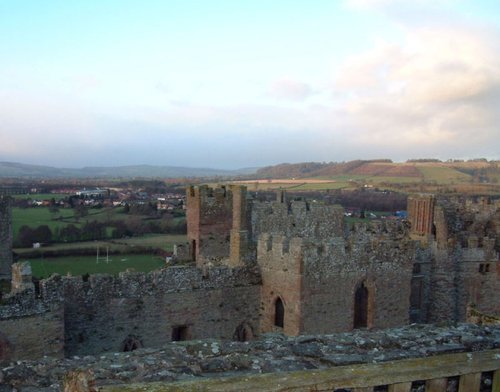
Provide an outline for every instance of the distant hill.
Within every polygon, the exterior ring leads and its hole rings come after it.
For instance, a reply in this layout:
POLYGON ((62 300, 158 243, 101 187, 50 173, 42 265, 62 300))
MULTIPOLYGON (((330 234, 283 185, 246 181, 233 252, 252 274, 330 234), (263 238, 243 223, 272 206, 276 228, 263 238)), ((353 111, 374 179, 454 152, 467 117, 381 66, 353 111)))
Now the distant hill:
POLYGON ((206 168, 196 168, 169 166, 140 165, 109 167, 60 168, 55 167, 8 162, 0 162, 0 177, 33 178, 131 178, 138 177, 153 178, 157 177, 164 178, 201 177, 228 176, 234 176, 254 174, 258 168, 249 168, 234 170, 222 170, 206 168))
POLYGON ((489 181, 497 183, 500 179, 500 165, 498 161, 477 160, 465 161, 448 161, 444 162, 434 159, 409 160, 403 163, 395 163, 387 159, 377 160, 357 160, 346 162, 308 162, 291 164, 285 163, 258 169, 254 177, 266 179, 270 179, 331 178, 339 176, 366 177, 399 177, 440 181, 443 178, 460 180, 464 181, 475 179, 480 182, 489 181))

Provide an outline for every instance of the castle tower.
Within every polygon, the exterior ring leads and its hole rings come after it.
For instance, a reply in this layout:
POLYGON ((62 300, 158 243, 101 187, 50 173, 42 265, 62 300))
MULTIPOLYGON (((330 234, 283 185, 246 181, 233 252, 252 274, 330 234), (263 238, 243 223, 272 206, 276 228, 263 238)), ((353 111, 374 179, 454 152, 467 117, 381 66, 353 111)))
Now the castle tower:
POLYGON ((12 256, 12 243, 13 239, 12 234, 12 218, 11 201, 9 196, 4 196, 0 195, 0 280, 5 280, 10 281, 11 277, 11 268, 13 259, 12 256))
POLYGON ((408 196, 407 206, 408 214, 408 218, 411 224, 411 232, 412 236, 421 239, 428 239, 433 234, 434 214, 434 209, 436 202, 434 195, 428 194, 420 194, 416 195, 408 196))
POLYGON ((247 215, 246 186, 232 185, 230 188, 232 193, 233 201, 233 216, 232 214, 233 223, 231 231, 230 254, 230 262, 231 266, 240 266, 244 264, 245 257, 248 251, 248 239, 249 235, 248 228, 247 215))
POLYGON ((192 186, 187 188, 187 234, 189 243, 191 259, 196 262, 196 265, 201 268, 208 266, 221 264, 222 260, 229 258, 230 250, 230 235, 232 227, 233 210, 232 209, 232 195, 224 185, 213 189, 203 184, 203 186, 192 186))

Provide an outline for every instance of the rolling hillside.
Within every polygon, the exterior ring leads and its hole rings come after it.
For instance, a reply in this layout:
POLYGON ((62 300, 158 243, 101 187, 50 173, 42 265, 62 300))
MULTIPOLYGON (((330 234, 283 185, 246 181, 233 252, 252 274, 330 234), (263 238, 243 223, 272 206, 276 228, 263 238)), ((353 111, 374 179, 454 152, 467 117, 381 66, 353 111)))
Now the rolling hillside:
POLYGON ((126 178, 141 177, 152 178, 156 177, 160 178, 199 177, 228 176, 234 176, 254 173, 257 169, 222 170, 206 168, 198 168, 167 166, 142 165, 110 167, 59 168, 55 167, 8 162, 0 162, 0 177, 25 178, 126 178))

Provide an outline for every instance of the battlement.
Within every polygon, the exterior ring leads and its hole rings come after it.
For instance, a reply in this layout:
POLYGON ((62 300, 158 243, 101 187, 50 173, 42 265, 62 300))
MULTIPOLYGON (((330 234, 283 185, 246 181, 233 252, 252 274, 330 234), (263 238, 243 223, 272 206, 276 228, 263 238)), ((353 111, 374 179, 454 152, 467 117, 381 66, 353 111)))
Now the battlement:
POLYGON ((378 221, 358 222, 353 222, 346 232, 346 238, 355 238, 359 239, 364 238, 372 239, 399 240, 407 237, 409 233, 410 229, 409 223, 407 221, 395 220, 376 220, 378 221))
POLYGON ((297 201, 283 202, 278 201, 274 202, 254 202, 252 206, 252 214, 251 219, 253 236, 256 242, 260 234, 266 233, 284 235, 288 237, 314 238, 320 240, 329 238, 333 236, 342 236, 344 231, 344 211, 342 207, 333 205, 325 205, 320 203, 301 201, 297 201))
POLYGON ((246 193, 246 186, 240 185, 230 184, 232 185, 218 185, 215 187, 209 187, 208 185, 190 186, 186 187, 186 195, 187 199, 195 200, 198 199, 201 203, 205 203, 212 204, 217 202, 222 203, 226 200, 230 201, 232 197, 233 193, 240 192, 242 191, 246 193))
POLYGON ((117 276, 101 274, 90 275, 87 280, 83 280, 82 276, 62 276, 55 275, 50 278, 40 281, 40 294, 42 298, 53 300, 65 298, 69 296, 105 300, 112 298, 138 298, 146 296, 155 296, 160 294, 198 290, 206 290, 244 286, 258 285, 261 279, 255 269, 245 268, 216 267, 205 270, 194 267, 178 267, 174 266, 165 269, 157 270, 147 273, 131 271, 122 272, 117 276))
MULTIPOLYGON (((233 268, 225 267, 211 268, 204 271, 194 267, 172 267, 147 273, 131 271, 122 272, 117 276, 106 274, 99 274, 91 275, 85 280, 80 276, 61 276, 56 274, 39 282, 39 292, 37 293, 29 275, 29 282, 26 281, 27 275, 23 274, 21 279, 22 284, 13 285, 13 291, 3 299, 3 304, 0 308, 0 318, 15 317, 46 312, 51 308, 50 304, 54 305, 69 298, 80 298, 84 300, 105 301, 115 298, 140 298, 146 296, 155 296, 171 293, 198 290, 210 290, 235 287, 251 286, 260 284, 260 276, 255 269, 247 268, 233 268)), ((14 270, 26 272, 29 268, 29 263, 14 264, 14 270)))
MULTIPOLYGON (((392 265, 396 268, 407 268, 413 264, 415 257, 415 243, 409 240, 395 239, 388 235, 380 236, 378 232, 374 233, 367 231, 372 225, 363 224, 358 226, 358 233, 347 238, 336 237, 323 241, 315 241, 303 238, 282 236, 265 233, 259 236, 257 252, 258 264, 265 268, 275 265, 281 269, 291 268, 308 273, 328 275, 334 274, 340 271, 354 271, 369 268, 380 268, 387 265, 392 265), (360 229, 366 230, 360 235, 360 229)), ((396 224, 389 226, 399 230, 403 230, 396 224)))

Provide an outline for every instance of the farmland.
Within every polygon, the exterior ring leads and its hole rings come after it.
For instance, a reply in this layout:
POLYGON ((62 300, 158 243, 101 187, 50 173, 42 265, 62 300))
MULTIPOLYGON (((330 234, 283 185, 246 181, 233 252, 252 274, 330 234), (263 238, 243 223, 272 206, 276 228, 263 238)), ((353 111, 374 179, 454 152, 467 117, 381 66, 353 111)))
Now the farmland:
POLYGON ((293 191, 309 191, 342 189, 347 190, 352 190, 364 187, 375 187, 408 193, 415 192, 456 193, 476 193, 496 195, 500 193, 500 170, 497 162, 448 162, 420 161, 401 163, 394 163, 387 160, 379 161, 355 161, 343 163, 323 163, 283 164, 261 169, 256 174, 257 178, 234 182, 247 185, 251 191, 285 189, 293 191))
POLYGON ((98 260, 95 256, 74 256, 51 258, 25 259, 21 259, 21 261, 29 261, 31 265, 33 276, 40 278, 46 278, 55 273, 62 275, 79 275, 100 273, 115 274, 130 269, 140 272, 148 272, 165 266, 165 259, 159 256, 135 254, 133 255, 115 255, 107 257, 102 255, 98 260))
POLYGON ((148 271, 159 268, 165 265, 165 252, 172 252, 174 244, 181 244, 186 242, 186 235, 174 235, 155 234, 128 238, 118 240, 65 243, 58 243, 37 249, 27 248, 15 248, 19 261, 30 261, 33 271, 33 275, 37 277, 48 277, 53 273, 79 275, 87 273, 106 273, 115 274, 130 268, 136 271, 148 271))

